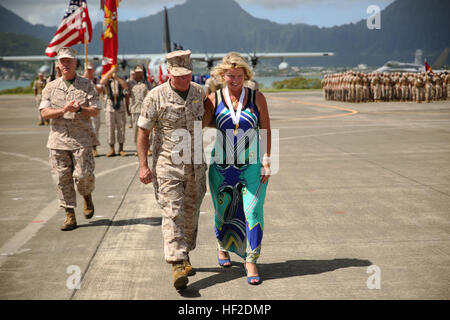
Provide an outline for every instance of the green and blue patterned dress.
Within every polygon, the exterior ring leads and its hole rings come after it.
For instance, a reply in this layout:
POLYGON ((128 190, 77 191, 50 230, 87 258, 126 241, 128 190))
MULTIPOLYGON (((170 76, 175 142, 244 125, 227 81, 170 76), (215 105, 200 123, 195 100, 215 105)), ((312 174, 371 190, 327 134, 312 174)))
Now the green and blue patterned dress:
POLYGON ((263 207, 268 181, 264 185, 261 181, 261 174, 259 122, 259 113, 255 103, 255 91, 248 89, 248 101, 242 109, 241 116, 239 120, 239 128, 236 133, 232 119, 221 90, 216 91, 216 104, 214 115, 217 131, 217 136, 214 148, 212 152, 209 173, 209 185, 215 211, 215 231, 218 242, 219 250, 234 252, 248 262, 255 264, 260 254, 264 226, 263 213, 263 207))

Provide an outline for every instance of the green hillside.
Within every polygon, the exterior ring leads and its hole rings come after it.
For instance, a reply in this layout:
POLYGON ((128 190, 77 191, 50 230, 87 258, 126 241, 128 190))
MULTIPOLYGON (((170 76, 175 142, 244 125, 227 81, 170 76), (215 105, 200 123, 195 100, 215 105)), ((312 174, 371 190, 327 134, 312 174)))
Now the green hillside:
POLYGON ((33 37, 28 35, 22 35, 6 32, 0 32, 0 56, 25 55, 43 55, 47 44, 45 41, 33 37))
MULTIPOLYGON (((396 0, 381 11, 381 30, 369 30, 364 19, 358 22, 327 28, 322 28, 305 24, 280 24, 254 17, 241 8, 235 0, 188 0, 183 3, 168 9, 172 42, 180 43, 185 48, 197 53, 207 53, 237 51, 247 52, 260 51, 258 52, 330 51, 335 53, 334 57, 290 60, 291 65, 299 64, 305 66, 355 66, 359 64, 366 64, 370 66, 380 66, 389 60, 413 62, 415 49, 422 49, 424 58, 433 62, 446 47, 450 47, 450 21, 448 17, 450 10, 450 1, 434 0, 396 0)), ((132 21, 119 21, 119 54, 140 53, 161 53, 163 48, 163 11, 132 21)), ((56 30, 56 26, 52 28, 39 25, 32 25, 0 5, 0 30, 34 36, 48 43, 56 30)), ((89 53, 102 54, 102 23, 96 23, 93 32, 93 40, 88 46, 89 53)), ((16 52, 11 42, 8 46, 0 45, 2 52, 16 52)), ((38 50, 39 55, 44 52, 38 50)))

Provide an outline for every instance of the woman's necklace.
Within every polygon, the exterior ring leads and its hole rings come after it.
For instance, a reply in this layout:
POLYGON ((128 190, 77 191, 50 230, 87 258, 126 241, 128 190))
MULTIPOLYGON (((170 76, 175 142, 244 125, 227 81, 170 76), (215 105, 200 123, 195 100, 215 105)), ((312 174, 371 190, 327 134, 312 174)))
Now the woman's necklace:
POLYGON ((235 128, 233 132, 235 136, 236 134, 237 136, 239 125, 239 121, 241 116, 241 112, 243 107, 243 102, 245 95, 245 91, 244 86, 242 89, 237 109, 235 114, 234 110, 228 87, 226 87, 224 91, 225 91, 225 98, 229 109, 233 124, 235 125, 235 128))

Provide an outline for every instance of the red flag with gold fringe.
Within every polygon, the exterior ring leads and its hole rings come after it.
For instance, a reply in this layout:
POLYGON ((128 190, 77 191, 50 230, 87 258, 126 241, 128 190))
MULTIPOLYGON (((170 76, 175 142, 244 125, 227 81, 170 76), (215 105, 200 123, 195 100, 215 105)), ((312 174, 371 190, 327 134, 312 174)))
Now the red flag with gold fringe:
POLYGON ((103 33, 101 39, 103 42, 103 59, 102 63, 103 67, 102 72, 102 76, 106 73, 113 67, 117 67, 118 40, 118 17, 117 12, 118 4, 118 0, 104 0, 104 12, 103 33))
POLYGON ((425 66, 425 70, 426 72, 430 71, 430 73, 434 73, 433 72, 431 68, 427 62, 425 60, 424 64, 425 66))

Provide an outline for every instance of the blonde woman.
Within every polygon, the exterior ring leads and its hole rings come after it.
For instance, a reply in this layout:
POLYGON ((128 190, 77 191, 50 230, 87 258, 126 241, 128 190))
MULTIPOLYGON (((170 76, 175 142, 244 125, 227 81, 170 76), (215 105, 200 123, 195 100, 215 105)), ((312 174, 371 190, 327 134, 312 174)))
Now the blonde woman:
POLYGON ((270 121, 265 96, 261 93, 244 87, 244 82, 253 79, 253 73, 245 61, 239 54, 232 52, 225 56, 222 61, 213 71, 213 76, 224 84, 223 88, 210 94, 205 105, 205 113, 203 119, 203 126, 215 126, 218 132, 209 170, 209 184, 215 211, 215 230, 218 243, 218 263, 223 267, 231 267, 229 252, 234 252, 245 260, 244 266, 247 274, 247 282, 252 285, 257 285, 261 283, 261 278, 258 273, 256 262, 260 255, 264 224, 263 217, 263 205, 270 172, 270 121), (267 139, 259 140, 261 129, 265 130, 263 135, 267 139))

